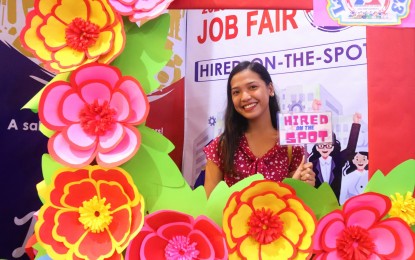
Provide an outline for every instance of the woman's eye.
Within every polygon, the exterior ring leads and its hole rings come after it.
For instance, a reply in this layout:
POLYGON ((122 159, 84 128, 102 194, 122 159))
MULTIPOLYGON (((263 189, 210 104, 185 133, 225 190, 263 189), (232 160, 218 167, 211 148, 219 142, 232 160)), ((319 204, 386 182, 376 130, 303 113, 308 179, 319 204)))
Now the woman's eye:
POLYGON ((234 96, 239 94, 239 91, 232 91, 232 95, 234 96))
POLYGON ((250 89, 256 89, 258 87, 256 85, 252 85, 251 87, 250 85, 250 89))

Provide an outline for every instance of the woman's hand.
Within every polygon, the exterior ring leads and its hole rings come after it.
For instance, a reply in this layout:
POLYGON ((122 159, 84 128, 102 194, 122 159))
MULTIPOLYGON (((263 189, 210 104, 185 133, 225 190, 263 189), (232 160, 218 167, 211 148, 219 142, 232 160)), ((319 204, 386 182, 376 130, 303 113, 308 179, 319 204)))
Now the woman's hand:
POLYGON ((313 170, 313 164, 310 162, 305 163, 305 157, 304 155, 302 161, 297 169, 292 176, 292 178, 300 180, 309 184, 312 186, 315 186, 315 174, 313 170))

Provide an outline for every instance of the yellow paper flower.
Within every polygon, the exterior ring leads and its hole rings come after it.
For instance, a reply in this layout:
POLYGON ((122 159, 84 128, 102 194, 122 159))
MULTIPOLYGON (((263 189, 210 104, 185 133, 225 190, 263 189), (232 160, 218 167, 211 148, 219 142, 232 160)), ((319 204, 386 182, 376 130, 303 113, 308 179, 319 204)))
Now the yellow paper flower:
POLYGON ((71 71, 84 64, 94 62, 105 63, 109 63, 122 52, 125 44, 125 35, 121 17, 113 11, 107 0, 49 0, 47 1, 35 0, 34 9, 26 16, 26 25, 23 29, 20 36, 23 46, 41 60, 47 69, 57 73, 71 71))
POLYGON ((394 217, 398 217, 405 221, 408 225, 414 225, 415 223, 415 200, 413 196, 412 192, 407 192, 404 198, 400 193, 395 193, 395 196, 391 195, 392 206, 389 212, 389 215, 394 217))
POLYGON ((225 235, 229 253, 229 259, 248 259, 252 260, 261 259, 307 259, 311 257, 312 245, 312 237, 315 231, 316 225, 316 219, 310 208, 303 203, 295 194, 295 191, 288 185, 267 180, 256 181, 241 191, 233 193, 229 199, 224 210, 223 221, 223 228, 225 235))

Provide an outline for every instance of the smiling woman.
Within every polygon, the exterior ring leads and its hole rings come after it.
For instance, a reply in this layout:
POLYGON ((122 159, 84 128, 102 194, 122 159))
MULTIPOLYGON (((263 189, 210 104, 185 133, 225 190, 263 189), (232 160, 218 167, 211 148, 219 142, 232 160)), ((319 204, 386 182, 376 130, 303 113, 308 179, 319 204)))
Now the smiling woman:
POLYGON ((255 62, 243 61, 234 67, 228 78, 227 91, 227 107, 225 113, 225 128, 223 133, 217 137, 204 149, 207 159, 205 181, 205 188, 208 196, 218 183, 223 179, 230 186, 247 177, 257 173, 263 174, 266 179, 281 181, 287 177, 291 177, 302 180, 314 186, 315 178, 311 163, 304 163, 304 148, 299 146, 294 147, 291 161, 289 158, 287 146, 279 146, 279 134, 275 115, 280 111, 271 76, 263 65, 255 62))

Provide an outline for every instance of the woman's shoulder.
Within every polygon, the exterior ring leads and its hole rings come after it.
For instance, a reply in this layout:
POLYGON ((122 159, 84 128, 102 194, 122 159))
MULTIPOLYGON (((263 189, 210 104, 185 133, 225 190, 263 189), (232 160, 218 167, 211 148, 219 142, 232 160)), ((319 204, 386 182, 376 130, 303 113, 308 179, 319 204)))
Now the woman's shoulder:
POLYGON ((218 147, 219 143, 221 139, 221 135, 220 135, 218 136, 217 136, 209 141, 205 146, 205 150, 207 148, 214 148, 218 147))

